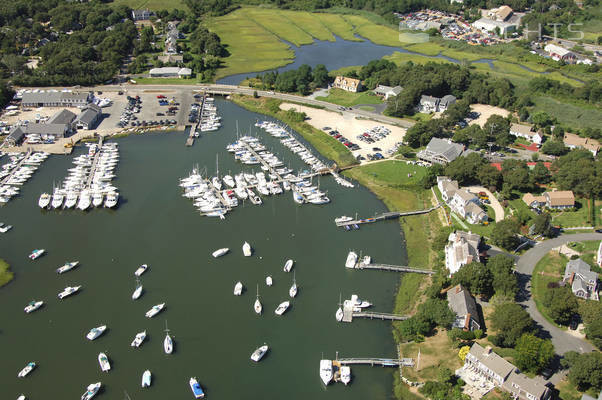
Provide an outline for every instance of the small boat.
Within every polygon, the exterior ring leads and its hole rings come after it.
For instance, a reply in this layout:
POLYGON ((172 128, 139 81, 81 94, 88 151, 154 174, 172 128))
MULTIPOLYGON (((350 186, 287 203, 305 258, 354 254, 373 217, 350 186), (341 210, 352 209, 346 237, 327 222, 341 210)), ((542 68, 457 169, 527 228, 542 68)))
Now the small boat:
POLYGON ((21 378, 25 377, 26 376, 36 367, 36 363, 34 362, 30 362, 18 373, 18 377, 21 378))
POLYGON ((341 306, 340 305, 336 312, 335 316, 337 321, 340 322, 342 321, 344 314, 343 310, 341 306))
POLYGON ((96 382, 98 383, 94 383, 87 386, 86 392, 81 396, 81 400, 89 400, 93 398, 98 392, 101 386, 101 382, 96 382))
POLYGON ((348 222, 353 220, 353 218, 351 217, 346 216, 342 216, 334 219, 335 223, 343 223, 348 222))
POLYGON ((273 282, 272 278, 271 276, 267 276, 266 279, 266 285, 268 286, 272 286, 273 282))
POLYGON ((244 256, 248 257, 252 255, 252 249, 249 243, 247 242, 245 242, 242 248, 244 256))
POLYGON ((164 340, 164 350, 166 354, 171 354, 173 351, 173 341, 169 334, 169 330, 167 327, 167 320, 166 322, 166 326, 165 333, 166 331, 166 336, 164 340))
POLYGON ((365 265, 367 265, 371 264, 371 257, 367 255, 363 257, 362 263, 365 265))
POLYGON ((92 328, 86 336, 88 340, 93 340, 97 338, 101 335, 103 334, 107 327, 105 326, 107 325, 103 325, 95 328, 92 328))
POLYGON ((136 280, 137 284, 135 290, 132 294, 132 300, 136 300, 141 296, 143 289, 143 287, 138 278, 136 280))
POLYGON ((99 192, 95 192, 92 196, 92 205, 95 207, 99 207, 104 204, 103 203, 104 197, 103 193, 99 192))
POLYGON ((141 343, 142 344, 146 337, 146 331, 144 331, 137 334, 136 335, 134 340, 132 341, 131 346, 132 347, 140 347, 141 343))
POLYGON ((265 343, 254 351, 251 356, 251 360, 255 362, 259 362, 267 352, 269 348, 265 343))
POLYGON ((82 287, 80 286, 76 286, 74 287, 66 287, 62 292, 58 294, 59 299, 62 299, 66 297, 71 295, 76 292, 82 287))
POLYGON ((141 383, 142 388, 146 387, 150 387, 151 383, 151 372, 148 370, 144 371, 144 372, 142 376, 142 385, 141 383))
POLYGON ((229 252, 229 248, 222 248, 213 252, 212 254, 214 258, 217 258, 224 255, 229 252))
POLYGON ((36 249, 32 251, 32 252, 29 256, 29 257, 31 260, 35 260, 41 256, 45 253, 45 249, 36 249))
POLYGON ((3 225, 1 226, 0 227, 0 233, 5 233, 9 231, 14 226, 10 225, 3 225))
POLYGON ((60 274, 67 272, 72 269, 76 267, 79 263, 79 261, 75 261, 73 262, 69 262, 65 264, 61 267, 56 270, 57 273, 60 274))
POLYGON ((50 194, 46 193, 42 193, 39 199, 38 206, 39 204, 39 207, 44 209, 48 207, 49 206, 52 199, 52 197, 50 194))
POLYGON ((289 296, 292 298, 296 297, 298 291, 298 287, 297 286, 295 276, 293 280, 293 285, 290 287, 289 292, 289 296))
POLYGON ((108 208, 114 208, 117 204, 119 196, 118 193, 112 192, 107 194, 106 199, 104 205, 108 208))
POLYGON ((99 363, 102 371, 105 372, 106 372, 110 371, 111 367, 108 358, 105 353, 99 353, 98 358, 99 363))
POLYGON ((333 377, 333 372, 332 361, 330 360, 322 359, 320 362, 320 377, 322 381, 325 385, 329 384, 333 377))
POLYGON ((145 315, 147 318, 151 318, 158 314, 164 307, 165 305, 165 303, 161 303, 152 307, 149 311, 147 311, 145 315))
POLYGON ((288 301, 284 301, 286 302, 283 302, 276 308, 275 313, 277 315, 283 315, 286 311, 290 305, 290 302, 288 301))
POLYGON ((293 266, 294 261, 292 259, 288 259, 290 260, 287 260, 284 266, 284 271, 286 272, 290 272, 293 266))
POLYGON ((346 268, 355 268, 357 262, 358 256, 354 251, 350 251, 348 254, 345 265, 346 268))
POLYGON ((135 272, 135 276, 139 277, 140 276, 148 269, 148 265, 146 264, 142 264, 135 272))
POLYGON ((257 314, 261 314, 262 310, 262 305, 259 299, 258 288, 258 284, 257 286, 257 295, 256 300, 254 304, 254 309, 257 314))
POLYGON ((43 301, 32 301, 25 307, 24 311, 27 313, 30 313, 40 308, 44 303, 43 301))
POLYGON ((353 294, 351 297, 351 300, 350 300, 353 307, 363 308, 367 308, 372 306, 372 304, 371 303, 367 301, 363 301, 358 298, 358 296, 353 294))
POLYGON ((26 396, 22 394, 16 399, 19 400, 26 400, 26 396))
POLYGON ((195 377, 191 377, 189 383, 190 386, 194 396, 198 399, 200 398, 204 398, 205 395, 201 386, 198 382, 197 378, 195 377))
POLYGON ((234 295, 236 296, 240 296, 242 293, 243 288, 243 284, 239 281, 240 282, 237 282, 234 288, 234 295))
POLYGON ((350 382, 351 378, 351 370, 349 366, 341 366, 340 369, 340 376, 341 382, 342 382, 346 385, 350 382))

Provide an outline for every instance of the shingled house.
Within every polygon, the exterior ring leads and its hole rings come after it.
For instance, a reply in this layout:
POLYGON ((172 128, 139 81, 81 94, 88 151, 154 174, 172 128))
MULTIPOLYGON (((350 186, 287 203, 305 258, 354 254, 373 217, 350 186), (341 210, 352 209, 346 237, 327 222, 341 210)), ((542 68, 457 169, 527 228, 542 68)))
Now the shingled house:
POLYGON ((475 300, 468 290, 459 284, 447 291, 447 299, 450 309, 457 315, 452 327, 470 331, 483 329, 484 327, 480 319, 477 306, 475 300))
POLYGON ((572 292, 578 297, 588 300, 599 300, 597 284, 598 278, 598 273, 591 271, 591 266, 579 258, 574 260, 570 260, 566 265, 563 279, 563 283, 570 285, 572 292))

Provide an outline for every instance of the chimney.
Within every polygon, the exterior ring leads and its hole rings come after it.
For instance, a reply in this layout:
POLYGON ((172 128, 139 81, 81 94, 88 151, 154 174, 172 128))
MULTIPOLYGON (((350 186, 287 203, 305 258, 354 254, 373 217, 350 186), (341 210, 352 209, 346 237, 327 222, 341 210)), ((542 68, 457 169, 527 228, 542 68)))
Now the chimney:
POLYGON ((484 354, 487 355, 491 354, 491 350, 492 350, 491 346, 486 346, 484 350, 484 354))

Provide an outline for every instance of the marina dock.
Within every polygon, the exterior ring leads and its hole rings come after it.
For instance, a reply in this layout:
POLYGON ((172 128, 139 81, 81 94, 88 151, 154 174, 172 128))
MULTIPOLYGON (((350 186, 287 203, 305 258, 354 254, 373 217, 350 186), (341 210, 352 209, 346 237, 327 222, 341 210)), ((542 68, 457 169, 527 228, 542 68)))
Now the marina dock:
POLYGON ((335 361, 343 365, 368 365, 372 366, 393 367, 405 366, 406 367, 414 367, 414 360, 411 358, 394 359, 380 358, 340 358, 335 361))
POLYGON ((412 211, 402 212, 388 212, 376 215, 376 216, 367 218, 359 219, 358 218, 347 221, 340 221, 335 223, 338 227, 342 227, 356 225, 364 224, 393 219, 395 219, 406 216, 425 214, 430 212, 440 207, 441 203, 436 206, 432 207, 428 209, 412 211))
POLYGON ((356 265, 355 269, 364 269, 381 270, 397 272, 416 273, 427 274, 431 275, 436 272, 432 270, 418 269, 405 266, 400 266, 384 264, 365 264, 361 262, 356 265))
POLYGON ((100 150, 102 147, 103 142, 103 138, 102 135, 99 139, 98 147, 98 151, 94 154, 94 158, 91 166, 90 171, 85 184, 84 189, 90 189, 92 184, 100 156, 101 153, 100 150))
POLYGON ((0 185, 11 185, 10 181, 13 176, 14 176, 16 172, 20 170, 22 166, 27 165, 27 161, 28 161, 31 154, 32 154, 32 150, 28 150, 26 154, 12 170, 10 174, 0 181, 0 185))
POLYGON ((353 318, 364 318, 385 320, 398 321, 402 321, 407 319, 410 317, 395 314, 375 312, 355 311, 353 309, 354 307, 350 305, 343 305, 343 315, 342 322, 347 322, 349 323, 353 321, 353 318))

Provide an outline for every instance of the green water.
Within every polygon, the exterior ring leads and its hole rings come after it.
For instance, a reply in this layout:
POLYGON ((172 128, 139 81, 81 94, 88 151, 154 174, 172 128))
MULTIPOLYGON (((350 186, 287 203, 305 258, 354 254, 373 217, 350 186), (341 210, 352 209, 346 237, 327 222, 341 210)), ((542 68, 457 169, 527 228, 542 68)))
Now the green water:
MULTIPOLYGON (((343 357, 396 356, 390 322, 357 320, 350 324, 337 323, 334 317, 340 292, 348 299, 353 292, 374 303, 376 310, 391 312, 399 275, 386 272, 345 270, 344 263, 348 249, 362 250, 378 261, 394 264, 406 261, 398 222, 383 222, 348 233, 334 227, 333 218, 358 212, 362 216, 385 210, 384 205, 364 188, 344 189, 327 176, 319 182, 333 201, 326 206, 296 205, 290 193, 265 199, 263 206, 239 205, 224 221, 198 216, 190 200, 181 197, 177 179, 187 176, 195 163, 213 173, 218 153, 220 171, 236 173, 243 168, 224 147, 235 138, 237 119, 242 133, 260 116, 218 99, 216 103, 225 123, 221 130, 201 137, 191 149, 184 146, 184 133, 157 133, 118 139, 121 158, 114 183, 120 189, 121 201, 118 210, 42 212, 37 205, 38 196, 64 178, 73 158, 85 150, 79 147, 72 156, 51 156, 22 190, 21 195, 0 210, 0 221, 14 225, 13 230, 0 236, 0 256, 10 263, 16 279, 0 290, 0 399, 14 399, 22 392, 30 399, 78 399, 89 383, 101 381, 104 387, 98 399, 123 399, 125 389, 132 399, 193 399, 187 380, 196 375, 210 399, 391 399, 393 368, 352 367, 352 385, 332 384, 325 389, 319 378, 319 361, 323 353, 326 358, 343 357), (294 258, 299 293, 285 316, 277 317, 272 311, 287 298, 293 275, 281 271, 285 259, 294 258), (145 292, 138 301, 130 300, 135 284, 133 273, 142 262, 151 266, 142 277, 145 292), (165 355, 162 346, 166 319, 175 341, 174 355, 165 355), (258 365, 249 361, 250 352, 266 341, 271 350, 258 365), (80 293, 60 301, 56 294, 69 285, 84 285, 80 293), (107 324, 106 333, 91 343, 84 337, 91 327, 107 324), (99 352, 107 352, 113 367, 109 373, 101 373, 97 358, 99 352), (22 310, 31 299, 46 301, 43 308, 28 316, 22 310), (152 320, 143 315, 152 305, 166 301, 166 309, 152 320), (54 270, 70 260, 80 260, 80 267, 60 276, 54 270), (17 372, 33 359, 39 366, 25 379, 16 378, 17 372), (265 311, 258 317, 252 308, 257 283, 265 311), (147 329, 147 340, 138 350, 129 346, 136 333, 147 329), (142 372, 148 368, 154 374, 151 388, 140 388, 142 372), (35 248, 46 248, 47 254, 33 262, 26 256, 35 248), (211 251, 228 246, 232 252, 220 259, 211 258, 211 251), (255 250, 253 258, 243 257, 241 247, 247 240, 255 250), (246 286, 242 297, 232 296, 233 285, 239 280, 246 286), (266 274, 273 275, 274 286, 265 287, 266 274)), ((303 166, 298 157, 264 132, 259 134, 262 142, 295 168, 303 166)))

